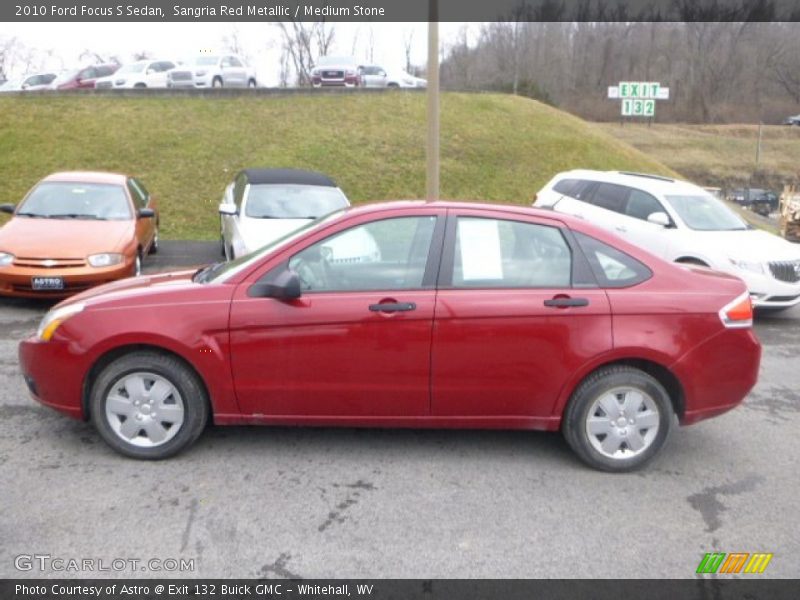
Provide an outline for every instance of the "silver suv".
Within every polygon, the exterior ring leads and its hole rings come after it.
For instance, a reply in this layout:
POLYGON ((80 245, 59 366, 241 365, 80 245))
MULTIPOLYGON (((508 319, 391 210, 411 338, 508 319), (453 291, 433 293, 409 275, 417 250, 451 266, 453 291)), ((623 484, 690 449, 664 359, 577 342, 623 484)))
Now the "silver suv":
POLYGON ((247 65, 241 57, 231 54, 223 54, 219 55, 201 55, 181 66, 171 70, 167 75, 167 86, 171 88, 211 88, 234 87, 246 87, 255 88, 257 84, 255 70, 247 65))

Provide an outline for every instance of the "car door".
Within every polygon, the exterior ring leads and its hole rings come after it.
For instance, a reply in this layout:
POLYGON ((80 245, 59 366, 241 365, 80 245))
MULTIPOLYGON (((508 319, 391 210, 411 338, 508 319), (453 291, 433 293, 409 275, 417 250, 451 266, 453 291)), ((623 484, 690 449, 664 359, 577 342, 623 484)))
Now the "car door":
POLYGON ((641 190, 631 188, 623 211, 614 226, 615 233, 632 243, 662 257, 665 256, 671 234, 675 231, 675 226, 663 204, 654 196, 641 190), (648 221, 648 217, 657 213, 662 213, 668 220, 670 224, 666 226, 648 221))
POLYGON ((443 230, 443 210, 425 210, 418 213, 372 221, 367 217, 332 235, 321 234, 304 247, 278 259, 281 263, 239 285, 235 293, 230 316, 231 363, 238 402, 243 414, 310 416, 335 419, 342 417, 385 417, 406 418, 428 415, 430 402, 430 349, 436 291, 434 287, 443 230), (302 297, 292 301, 250 297, 249 289, 256 281, 266 281, 287 269, 297 272, 303 284, 302 297))
POLYGON ((436 309, 432 351, 432 414, 436 416, 550 418, 562 387, 574 371, 598 354, 612 347, 610 308, 606 293, 596 285, 585 259, 575 244, 569 231, 558 220, 497 213, 489 216, 484 212, 464 210, 451 214, 448 223, 436 309))
POLYGON ((128 178, 128 189, 134 204, 134 208, 137 212, 136 221, 136 235, 139 245, 146 251, 151 245, 155 234, 156 222, 156 218, 138 218, 138 211, 145 208, 150 208, 149 203, 149 194, 142 184, 134 178, 128 178))
POLYGON ((246 80, 246 70, 240 60, 234 56, 225 56, 221 62, 223 82, 224 87, 245 87, 247 83, 246 80))

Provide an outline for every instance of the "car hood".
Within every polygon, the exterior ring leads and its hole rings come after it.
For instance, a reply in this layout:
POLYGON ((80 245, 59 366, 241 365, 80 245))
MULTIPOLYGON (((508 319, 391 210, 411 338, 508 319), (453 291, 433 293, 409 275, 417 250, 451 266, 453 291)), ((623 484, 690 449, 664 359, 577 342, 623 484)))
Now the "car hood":
POLYGON ((715 252, 726 257, 744 261, 753 262, 787 261, 800 259, 800 245, 793 244, 775 235, 759 230, 739 230, 735 231, 719 231, 703 232, 703 241, 710 248, 714 248, 715 252))
POLYGON ((251 252, 305 225, 314 219, 253 219, 247 218, 239 222, 239 229, 242 240, 247 248, 247 252, 251 252))
POLYGON ((0 251, 8 252, 18 257, 50 259, 67 258, 84 258, 91 254, 121 251, 128 242, 132 240, 135 234, 135 227, 133 221, 102 221, 70 219, 49 219, 22 217, 14 217, 0 229, 0 251))
POLYGON ((172 291, 179 287, 196 286, 204 285, 191 281, 197 269, 190 270, 174 271, 145 276, 131 277, 95 287, 75 295, 61 302, 58 306, 64 306, 77 303, 97 304, 107 301, 121 300, 155 292, 166 291, 172 291))

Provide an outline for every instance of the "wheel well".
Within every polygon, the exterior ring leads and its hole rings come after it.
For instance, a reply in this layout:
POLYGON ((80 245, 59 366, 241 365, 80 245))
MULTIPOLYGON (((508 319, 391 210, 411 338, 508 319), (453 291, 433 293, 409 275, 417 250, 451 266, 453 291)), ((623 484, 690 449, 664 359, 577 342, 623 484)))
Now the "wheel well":
POLYGON ((666 390, 676 414, 679 418, 683 417, 685 409, 685 397, 683 388, 679 380, 670 370, 658 363, 644 359, 623 359, 601 365, 585 376, 575 387, 576 390, 579 384, 600 369, 612 366, 628 366, 639 369, 655 378, 666 390))
POLYGON ((208 387, 204 379, 191 363, 185 360, 182 356, 158 346, 143 344, 132 344, 112 349, 99 357, 91 367, 84 380, 82 392, 82 404, 84 420, 89 420, 90 398, 91 391, 95 381, 104 368, 127 353, 139 351, 148 351, 172 357, 180 361, 196 375, 206 394, 210 415, 213 420, 213 408, 208 387))

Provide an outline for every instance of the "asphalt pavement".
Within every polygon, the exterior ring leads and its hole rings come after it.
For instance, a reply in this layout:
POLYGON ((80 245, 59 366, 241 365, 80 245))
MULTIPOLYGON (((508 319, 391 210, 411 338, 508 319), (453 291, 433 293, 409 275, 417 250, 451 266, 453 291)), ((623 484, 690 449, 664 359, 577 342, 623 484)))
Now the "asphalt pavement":
MULTIPOLYGON (((34 331, 48 304, 0 298, 0 577, 150 576, 233 577, 496 577, 691 578, 705 552, 767 552, 775 554, 762 577, 796 577, 800 572, 800 480, 797 469, 800 440, 800 308, 757 320, 756 332, 765 347, 759 383, 741 407, 719 418, 676 430, 659 456, 645 470, 621 476, 595 472, 578 461, 558 434, 529 432, 216 427, 208 430, 188 452, 164 462, 141 462, 121 457, 105 446, 90 425, 62 417, 30 400, 18 370, 16 343, 34 331), (96 568, 128 561, 122 570, 72 572, 47 569, 18 570, 31 555, 49 555, 51 560, 92 559, 96 568), (133 560, 194 560, 194 571, 168 573, 129 566, 133 560)), ((202 242, 189 252, 187 246, 166 244, 147 270, 199 264, 217 259, 218 245, 202 242)))

